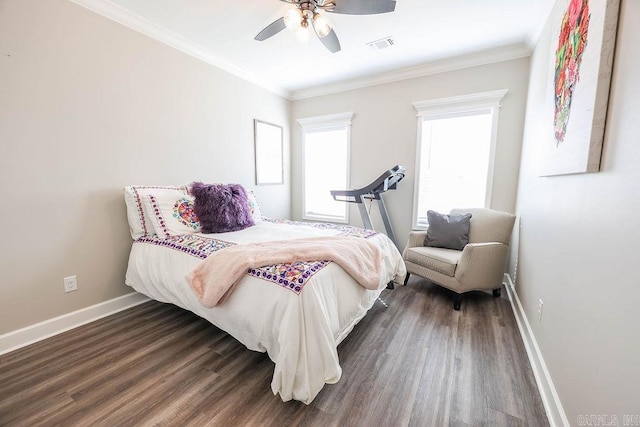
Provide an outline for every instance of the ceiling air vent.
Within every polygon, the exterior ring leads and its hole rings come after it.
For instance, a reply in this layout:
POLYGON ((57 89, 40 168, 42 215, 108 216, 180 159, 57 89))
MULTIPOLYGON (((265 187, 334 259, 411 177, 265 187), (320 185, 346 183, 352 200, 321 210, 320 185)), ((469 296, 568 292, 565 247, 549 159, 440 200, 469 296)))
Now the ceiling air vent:
POLYGON ((366 43, 370 48, 377 50, 381 50, 394 46, 395 42, 393 38, 390 36, 381 39, 366 43))

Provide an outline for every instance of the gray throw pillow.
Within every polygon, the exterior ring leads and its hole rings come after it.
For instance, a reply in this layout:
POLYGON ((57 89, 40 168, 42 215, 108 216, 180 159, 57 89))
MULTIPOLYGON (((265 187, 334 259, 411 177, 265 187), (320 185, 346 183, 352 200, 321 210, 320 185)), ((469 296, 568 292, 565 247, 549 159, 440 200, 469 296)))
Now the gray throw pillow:
POLYGON ((427 211, 428 225, 427 236, 423 246, 446 248, 450 249, 461 250, 468 244, 469 238, 470 220, 472 216, 471 213, 452 215, 441 214, 432 210, 427 211))

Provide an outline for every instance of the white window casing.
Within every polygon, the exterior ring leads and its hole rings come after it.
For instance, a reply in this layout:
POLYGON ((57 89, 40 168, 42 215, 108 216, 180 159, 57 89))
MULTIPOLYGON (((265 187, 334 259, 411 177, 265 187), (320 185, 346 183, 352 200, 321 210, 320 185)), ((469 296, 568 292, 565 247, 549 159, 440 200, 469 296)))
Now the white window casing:
POLYGON ((346 112, 315 117, 303 118, 297 120, 302 129, 302 211, 304 220, 325 221, 348 224, 348 203, 334 201, 330 195, 329 190, 349 189, 350 141, 350 135, 353 112, 346 112), (315 174, 319 176, 308 177, 310 167, 307 163, 307 151, 311 149, 307 147, 307 141, 320 134, 339 133, 344 130, 344 140, 339 141, 342 149, 338 152, 330 153, 336 156, 343 156, 336 161, 325 165, 329 161, 318 156, 315 160, 321 162, 321 167, 326 167, 322 175, 317 170, 315 174), (324 188, 318 196, 327 207, 318 209, 318 203, 314 203, 316 209, 309 209, 308 197, 316 197, 309 193, 308 186, 313 185, 317 187, 319 180, 324 180, 325 178, 334 180, 333 184, 337 188, 324 188), (345 167, 336 170, 336 164, 341 164, 345 167), (311 184, 308 180, 315 180, 311 184))
MULTIPOLYGON (((423 144, 423 127, 426 122, 431 122, 443 119, 457 118, 467 116, 478 116, 491 113, 491 133, 490 137, 486 179, 486 186, 484 194, 484 207, 490 207, 492 189, 496 142, 497 140, 498 118, 500 103, 508 89, 494 91, 414 102, 413 105, 417 112, 418 121, 415 177, 412 224, 412 229, 425 229, 427 225, 425 221, 426 212, 419 212, 421 179, 421 164, 423 144)), ((462 208, 472 206, 454 206, 462 208)))

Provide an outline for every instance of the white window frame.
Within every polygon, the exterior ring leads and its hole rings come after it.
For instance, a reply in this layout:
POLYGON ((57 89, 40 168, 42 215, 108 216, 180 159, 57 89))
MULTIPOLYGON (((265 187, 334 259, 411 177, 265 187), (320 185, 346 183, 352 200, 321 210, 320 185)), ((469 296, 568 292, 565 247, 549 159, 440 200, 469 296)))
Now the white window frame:
MULTIPOLYGON (((343 217, 307 214, 306 206, 306 196, 305 191, 306 187, 305 152, 306 145, 305 140, 306 133, 311 132, 338 130, 346 130, 347 145, 346 149, 347 153, 346 187, 343 189, 348 189, 350 184, 351 125, 354 114, 353 112, 346 112, 334 114, 296 119, 302 129, 302 217, 304 220, 319 221, 326 221, 347 224, 349 223, 349 214, 348 203, 344 202, 344 213, 343 217)), ((335 190, 342 190, 339 187, 335 190)))
POLYGON ((492 133, 491 137, 484 207, 490 207, 491 202, 494 170, 500 102, 509 90, 507 89, 500 90, 492 91, 414 102, 413 105, 417 112, 418 117, 415 174, 413 206, 412 229, 417 230, 423 230, 428 227, 418 224, 418 206, 420 171, 420 164, 422 144, 422 129, 424 120, 446 118, 467 115, 471 112, 492 111, 492 133))

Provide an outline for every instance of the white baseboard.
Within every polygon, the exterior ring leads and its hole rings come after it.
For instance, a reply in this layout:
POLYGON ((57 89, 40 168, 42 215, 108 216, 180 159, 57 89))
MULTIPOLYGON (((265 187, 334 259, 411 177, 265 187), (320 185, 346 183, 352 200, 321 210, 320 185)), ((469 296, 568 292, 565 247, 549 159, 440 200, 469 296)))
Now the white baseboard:
POLYGON ((150 300, 149 298, 137 292, 134 292, 88 307, 38 323, 24 328, 0 335, 0 355, 10 352, 58 334, 132 307, 143 303, 150 300))
POLYGON ((562 405, 532 330, 530 324, 519 299, 512 281, 509 275, 505 273, 505 285, 518 327, 524 343, 525 347, 534 375, 543 403, 551 427, 560 426, 570 426, 562 405))

